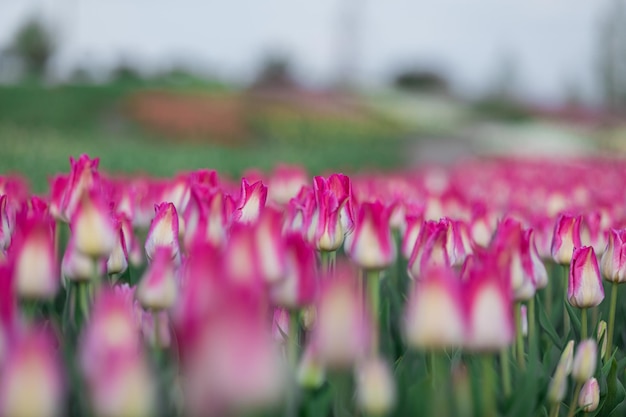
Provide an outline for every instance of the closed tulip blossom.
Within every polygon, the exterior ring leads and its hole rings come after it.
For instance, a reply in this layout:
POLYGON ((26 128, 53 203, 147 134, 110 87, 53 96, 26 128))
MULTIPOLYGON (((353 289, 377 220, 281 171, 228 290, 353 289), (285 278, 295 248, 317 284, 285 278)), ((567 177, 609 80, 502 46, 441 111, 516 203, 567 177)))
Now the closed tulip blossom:
POLYGON ((326 281, 322 289, 316 305, 316 320, 311 336, 311 342, 316 353, 318 360, 329 369, 348 369, 368 353, 371 336, 370 322, 365 313, 362 297, 358 294, 356 277, 352 276, 350 272, 338 270, 336 279, 326 281))
POLYGON ((341 213, 343 205, 347 203, 347 197, 339 198, 330 190, 326 187, 318 187, 314 189, 314 200, 304 201, 303 212, 305 224, 308 228, 307 233, 309 239, 316 247, 319 251, 336 251, 344 242, 345 232, 341 219, 341 213))
POLYGON ((71 218, 71 225, 72 235, 75 241, 76 249, 84 254, 93 258, 107 258, 114 249, 118 236, 109 206, 107 205, 101 192, 98 188, 93 187, 84 191, 71 218))
POLYGON ((391 213, 381 202, 374 203, 364 203, 360 205, 355 224, 355 229, 346 241, 346 250, 353 262, 363 269, 370 270, 379 270, 387 268, 395 261, 397 254, 395 242, 392 236, 389 222, 391 213))
POLYGON ((0 373, 0 415, 9 417, 52 417, 64 415, 65 378, 63 371, 60 353, 55 346, 55 342, 51 335, 42 330, 36 329, 29 329, 19 335, 8 351, 0 373))
POLYGON ((14 283, 18 296, 27 299, 38 299, 45 300, 52 299, 56 294, 60 285, 59 271, 54 247, 53 226, 52 219, 45 214, 34 217, 26 217, 26 213, 21 213, 18 217, 16 223, 16 231, 9 255, 14 263, 14 283))
POLYGON ((236 216, 237 221, 244 223, 251 223, 256 221, 266 204, 268 189, 260 180, 250 185, 244 177, 241 184, 241 190, 239 200, 237 207, 236 216))
POLYGON ((572 378, 579 383, 583 383, 589 379, 595 374, 597 363, 597 345, 595 340, 591 339, 587 339, 580 342, 576 350, 572 366, 572 378))
POLYGON ((175 275, 175 266, 171 257, 171 253, 169 247, 158 247, 155 253, 152 261, 148 267, 137 288, 136 296, 143 308, 159 311, 173 307, 177 297, 178 291, 178 286, 175 275))
POLYGON ((402 236, 401 248, 401 252, 403 257, 408 260, 410 258, 419 235, 422 226, 424 222, 423 215, 415 213, 407 213, 405 216, 405 222, 406 226, 404 232, 402 236))
POLYGON ((116 274, 121 274, 125 272, 128 266, 128 257, 127 240, 124 233, 123 226, 123 219, 121 218, 114 219, 118 237, 115 245, 107 260, 107 271, 109 275, 116 274))
POLYGON ((464 343, 466 326, 461 294, 461 281, 452 271, 446 268, 427 269, 420 279, 415 284, 408 301, 404 319, 404 333, 409 346, 425 349, 441 349, 460 346, 464 343))
POLYGON ((421 228, 408 263, 409 275, 414 279, 419 279, 423 269, 430 267, 450 267, 450 261, 446 245, 447 239, 447 228, 443 222, 426 221, 421 228))
POLYGON ((572 306, 580 308, 587 308, 596 306, 600 304, 604 298, 604 292, 597 259, 593 248, 585 246, 575 250, 571 261, 568 288, 568 300, 572 306))
POLYGON ((386 415, 393 409, 396 399, 396 387, 392 372, 388 364, 383 360, 379 358, 373 358, 365 361, 358 366, 356 372, 356 388, 357 402, 360 409, 368 416, 381 416, 386 415))
POLYGON ((580 232, 581 216, 576 217, 568 215, 561 215, 558 219, 555 226, 553 236, 551 248, 552 257, 555 262, 559 264, 566 265, 570 263, 573 255, 574 249, 582 246, 580 232))
POLYGON ((164 247, 168 249, 170 253, 170 258, 175 260, 177 263, 180 262, 180 250, 178 238, 179 234, 178 214, 173 203, 164 202, 155 206, 155 215, 150 224, 150 228, 146 237, 145 248, 146 254, 149 260, 153 258, 159 247, 164 247))
POLYGON ((71 171, 66 183, 59 209, 61 217, 66 220, 71 220, 74 216, 75 211, 79 205, 84 193, 92 189, 95 185, 100 183, 100 175, 98 171, 99 158, 91 159, 87 154, 82 154, 77 161, 70 157, 71 171))
POLYGON ((496 260, 487 254, 484 259, 478 259, 472 263, 471 269, 466 272, 467 276, 463 291, 466 302, 466 309, 468 316, 468 327, 464 344, 468 349, 476 351, 497 351, 508 346, 512 343, 515 331, 512 300, 509 280, 503 277, 496 260))
POLYGON ((602 256, 600 264, 602 274, 607 281, 618 283, 626 282, 626 229, 610 229, 608 236, 608 243, 605 251, 602 256))
POLYGON ((600 389, 599 384, 596 378, 592 378, 585 382, 581 389, 578 400, 578 406, 586 413, 595 411, 598 407, 600 399, 600 389))

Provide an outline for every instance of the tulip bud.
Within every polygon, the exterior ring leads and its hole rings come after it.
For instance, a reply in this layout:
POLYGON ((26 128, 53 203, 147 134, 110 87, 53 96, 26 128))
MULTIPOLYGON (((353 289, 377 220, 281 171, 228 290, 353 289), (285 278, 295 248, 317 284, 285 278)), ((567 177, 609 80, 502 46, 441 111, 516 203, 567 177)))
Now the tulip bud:
POLYGON ((389 223, 390 211, 380 202, 374 203, 364 203, 360 205, 355 225, 355 229, 346 241, 346 249, 351 259, 361 268, 371 270, 377 270, 384 269, 391 265, 395 260, 396 256, 396 247, 391 232, 389 223))
POLYGON ((401 246, 401 251, 404 258, 408 260, 410 258, 419 235, 421 228, 423 224, 423 215, 409 214, 405 215, 406 228, 403 234, 401 246))
POLYGON ((513 311, 510 286, 508 280, 501 276, 501 271, 495 260, 486 255, 485 259, 477 259, 471 263, 471 267, 466 273, 467 277, 464 283, 466 287, 463 291, 466 300, 469 322, 469 331, 465 343, 468 348, 481 351, 496 351, 509 346, 512 342, 514 334, 513 311))
POLYGON ((368 352, 370 340, 370 325, 365 314, 362 298, 357 290, 355 277, 346 272, 337 271, 338 275, 335 279, 326 281, 318 300, 316 320, 312 331, 311 338, 317 356, 321 363, 332 369, 345 369, 350 367, 368 352))
POLYGON ((552 257, 555 262, 563 265, 567 265, 571 262, 574 249, 582 246, 580 234, 580 230, 581 216, 575 217, 567 215, 561 215, 558 219, 554 230, 551 248, 552 257))
POLYGON ((84 193, 93 188, 94 184, 99 183, 100 177, 98 171, 99 158, 91 159, 87 155, 82 154, 77 161, 70 157, 71 170, 69 178, 67 180, 60 207, 60 213, 63 218, 71 220, 74 217, 75 211, 79 205, 84 193))
POLYGON ((72 235, 75 241, 76 249, 84 254, 93 258, 99 258, 108 257, 112 251, 118 238, 110 212, 109 208, 96 188, 92 188, 84 191, 81 198, 71 219, 71 225, 72 235))
POLYGON ((559 362, 557 366, 563 368, 565 375, 568 376, 570 375, 572 371, 574 351, 574 341, 570 340, 567 344, 562 353, 559 362))
POLYGON ((602 256, 600 265, 601 267, 602 274, 606 280, 617 283, 626 282, 626 229, 617 230, 611 229, 608 236, 608 242, 606 250, 602 256))
POLYGON ((568 300, 573 307, 584 308, 593 307, 599 305, 604 298, 604 292, 597 259, 593 248, 585 246, 575 250, 571 261, 568 288, 568 300))
POLYGON ((607 245, 607 236, 604 229, 602 227, 602 214, 598 211, 595 211, 588 213, 582 218, 580 227, 581 241, 582 245, 588 246, 592 246, 598 255, 602 255, 607 245))
POLYGON ((270 298, 276 305, 290 309, 296 309, 311 304, 314 300, 317 288, 316 259, 316 255, 314 249, 299 235, 289 235, 285 240, 286 275, 284 279, 272 285, 270 289, 270 298))
POLYGON ((26 334, 21 334, 9 350, 0 375, 0 415, 14 417, 28 417, 32 416, 45 417, 52 417, 62 415, 63 408, 64 386, 61 364, 52 338, 47 334, 32 330, 28 330, 26 334))
POLYGON ((428 269, 416 284, 407 303, 407 307, 404 322, 404 328, 407 344, 413 347, 427 349, 440 349, 461 346, 464 340, 465 323, 460 290, 460 281, 449 269, 428 269))
POLYGON ((158 311, 171 308, 175 303, 178 291, 178 286, 175 277, 175 272, 170 249, 169 247, 159 246, 156 250, 152 261, 138 285, 136 295, 138 300, 144 308, 158 311))
POLYGON ((173 203, 162 203, 155 206, 155 216, 150 224, 150 228, 147 235, 145 245, 146 255, 150 261, 155 255, 157 248, 162 247, 168 248, 170 252, 170 258, 176 260, 177 264, 180 259, 180 252, 178 239, 179 229, 178 215, 175 207, 173 203))
POLYGON ((252 223, 256 221, 266 204, 268 189, 260 180, 250 185, 244 177, 241 184, 241 190, 239 202, 237 208, 237 221, 244 223, 252 223))
POLYGON ((390 369, 386 362, 380 358, 373 358, 366 360, 358 365, 356 372, 356 387, 357 403, 359 407, 366 415, 373 416, 382 416, 390 412, 394 408, 396 397, 396 391, 395 382, 390 369))
POLYGON ((305 170, 298 166, 294 166, 278 165, 275 169, 269 180, 268 187, 268 196, 270 200, 280 205, 286 205, 292 198, 296 197, 302 187, 307 185, 308 178, 305 170))
POLYGON ((108 274, 122 274, 128 268, 128 252, 126 243, 127 243, 122 226, 122 219, 116 219, 115 223, 118 237, 115 245, 107 261, 107 270, 108 274))
POLYGON ((564 399, 566 394, 567 386, 567 374, 562 367, 558 366, 549 384, 548 389, 547 397, 550 404, 560 404, 564 399))
POLYGON ((305 349, 297 369, 297 381, 301 387, 309 389, 316 389, 322 386, 322 385, 326 379, 326 373, 324 368, 316 357, 312 345, 308 345, 305 349))
POLYGON ((576 353, 574 357, 572 369, 572 377, 576 382, 583 383, 594 376, 597 364, 597 345, 595 340, 591 339, 587 339, 580 342, 576 350, 576 353))
POLYGON ((60 281, 54 245, 53 228, 50 218, 42 216, 27 218, 24 213, 17 218, 16 231, 10 252, 14 262, 14 283, 17 294, 21 297, 29 299, 52 299, 57 293, 60 281))
POLYGON ((88 282, 94 278, 94 273, 100 275, 103 271, 99 264, 96 268, 94 259, 78 251, 73 238, 70 238, 66 247, 61 266, 63 277, 71 281, 80 282, 88 282))
POLYGON ((341 213, 343 205, 346 204, 346 196, 342 199, 338 199, 337 195, 330 191, 323 181, 323 177, 316 177, 316 186, 314 189, 313 200, 309 199, 305 200, 308 204, 304 207, 304 224, 308 227, 307 234, 310 241, 315 245, 318 250, 325 251, 336 251, 344 242, 345 232, 341 219, 341 213))
POLYGON ((607 337, 607 321, 602 320, 598 323, 597 334, 597 342, 600 347, 600 351, 601 359, 605 359, 604 358, 606 354, 607 342, 608 335, 607 337))
POLYGON ((579 394, 578 401, 578 406, 586 413, 595 411, 598 408, 600 396, 600 390, 598 382, 596 378, 592 378, 587 381, 583 385, 579 394))
POLYGON ((423 270, 431 268, 442 268, 451 266, 446 246, 447 234, 446 224, 443 222, 426 221, 421 228, 408 263, 408 272, 410 277, 414 279, 419 279, 423 270))
POLYGON ((11 241, 11 231, 9 218, 8 207, 7 203, 8 197, 7 195, 0 195, 0 251, 4 251, 9 245, 11 241))

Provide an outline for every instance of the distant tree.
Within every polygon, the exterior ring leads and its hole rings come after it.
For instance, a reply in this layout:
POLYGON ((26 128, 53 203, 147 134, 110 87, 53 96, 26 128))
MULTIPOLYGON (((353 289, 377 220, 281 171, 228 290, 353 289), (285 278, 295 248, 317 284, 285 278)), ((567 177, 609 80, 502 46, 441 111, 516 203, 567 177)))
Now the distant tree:
POLYGON ((597 60, 601 87, 606 107, 613 110, 622 109, 626 108, 626 9, 625 0, 614 0, 608 8, 599 28, 598 45, 598 51, 597 60))
POLYGON ((393 86, 399 89, 409 91, 420 91, 444 93, 448 91, 448 82, 444 77, 435 71, 418 69, 410 69, 399 72, 393 79, 393 86))
POLYGON ((56 39, 52 30, 47 26, 38 18, 32 17, 19 27, 12 40, 7 50, 8 54, 15 56, 21 61, 26 71, 32 75, 44 76, 48 63, 56 51, 56 39))
POLYGON ((284 56, 280 55, 269 55, 262 63, 258 74, 253 84, 253 88, 290 88, 296 86, 295 78, 292 73, 291 66, 288 59, 284 56))

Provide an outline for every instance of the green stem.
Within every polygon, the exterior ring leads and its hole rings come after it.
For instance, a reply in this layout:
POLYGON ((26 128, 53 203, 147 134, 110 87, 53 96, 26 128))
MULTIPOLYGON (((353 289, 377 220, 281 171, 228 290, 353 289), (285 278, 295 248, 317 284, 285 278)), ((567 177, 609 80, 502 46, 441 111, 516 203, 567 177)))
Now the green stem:
POLYGON ((576 412, 579 394, 581 389, 582 385, 579 381, 575 387, 574 393, 572 399, 567 416, 569 417, 573 417, 574 416, 576 412))
POLYGON ((334 389, 332 390, 334 395, 333 408, 333 417, 346 417, 354 415, 351 409, 352 387, 350 374, 340 374, 334 375, 333 380, 334 389))
POLYGON ((503 389, 505 398, 508 398, 511 394, 511 378, 509 360, 509 350, 507 346, 501 350, 500 355, 501 374, 502 382, 503 389))
POLYGON ((294 372, 296 368, 298 359, 298 355, 299 339, 298 341, 300 323, 299 322, 299 311, 289 311, 289 321, 287 346, 287 350, 288 360, 291 367, 294 372))
POLYGON ((330 252, 321 250, 323 251, 320 251, 320 259, 321 263, 322 271, 325 275, 328 275, 330 270, 330 252))
POLYGON ((612 354, 612 350, 614 331, 614 326, 616 309, 617 295, 617 288, 618 284, 616 282, 612 282, 611 289, 610 307, 608 327, 608 335, 607 342, 606 357, 609 358, 612 354))
POLYGON ((482 388, 482 417, 494 417, 497 415, 495 395, 494 396, 495 384, 495 379, 493 374, 492 359, 490 355, 483 355, 481 359, 483 381, 482 388))
POLYGON ((528 314, 527 318, 528 324, 528 337, 529 351, 533 352, 532 351, 531 346, 534 347, 536 342, 536 329, 535 302, 536 304, 535 296, 529 300, 528 305, 528 314))
POLYGON ((555 403, 551 405, 550 415, 548 416, 553 417, 558 417, 559 412, 560 408, 560 403, 555 403))
POLYGON ((78 290, 78 300, 81 312, 83 322, 89 319, 89 313, 90 315, 89 306, 89 284, 85 282, 80 282, 78 290))
POLYGON ((588 309, 586 308, 582 308, 581 313, 581 340, 583 340, 587 338, 588 317, 588 309))
POLYGON ((379 326, 380 304, 380 272, 376 270, 367 271, 366 275, 367 279, 367 289, 368 299, 372 320, 372 331, 371 354, 373 357, 377 355, 379 342, 379 326))
POLYGON ((570 318, 565 303, 568 303, 568 290, 569 282, 568 284, 569 276, 569 265, 562 265, 563 277, 562 281, 564 285, 564 292, 563 315, 563 323, 565 338, 569 334, 570 328, 570 318))
POLYGON ((525 370, 524 344, 523 337, 522 327, 521 306, 521 302, 516 302, 514 308, 514 315, 516 327, 516 347, 517 361, 518 365, 521 370, 525 370))

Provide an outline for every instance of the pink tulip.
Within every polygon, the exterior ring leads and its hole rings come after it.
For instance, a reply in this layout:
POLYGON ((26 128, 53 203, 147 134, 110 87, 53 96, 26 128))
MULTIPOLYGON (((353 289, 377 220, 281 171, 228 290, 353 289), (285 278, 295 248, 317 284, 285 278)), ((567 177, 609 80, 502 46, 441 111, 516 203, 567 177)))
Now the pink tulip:
POLYGON ((0 369, 3 364, 9 348, 10 343, 13 337, 17 321, 17 299, 14 294, 13 287, 13 266, 9 263, 0 263, 0 369))
POLYGON ((320 178, 317 182, 317 186, 314 190, 314 200, 310 199, 306 201, 303 207, 304 221, 308 229, 308 238, 316 247, 319 251, 333 251, 338 249, 344 242, 345 232, 341 220, 342 205, 346 203, 348 197, 344 197, 340 200, 328 187, 321 176, 315 178, 320 178))
POLYGON ((285 241, 286 274, 283 279, 273 284, 270 290, 270 298, 275 305, 289 309, 294 309, 301 308, 312 303, 315 297, 317 288, 316 257, 314 249, 297 234, 288 235, 285 241))
POLYGON ((572 259, 570 266, 568 289, 568 299, 571 305, 580 308, 587 308, 596 306, 600 304, 604 298, 604 291, 597 259, 593 248, 588 246, 584 246, 575 250, 572 259))
POLYGON ((405 229, 402 236, 401 248, 401 252, 404 258, 408 260, 410 258, 414 248, 424 221, 422 212, 418 213, 407 213, 405 216, 405 229))
POLYGON ((300 189, 308 183, 308 179, 306 170, 299 166, 278 165, 275 169, 270 178, 268 184, 268 198, 272 201, 280 205, 285 205, 293 198, 297 196, 300 191, 300 189))
POLYGON ((118 236, 111 213, 110 208, 105 202, 101 193, 96 187, 84 190, 73 211, 70 225, 76 249, 84 254, 93 258, 107 258, 111 253, 116 243, 118 236))
POLYGON ((482 259, 473 259, 471 268, 467 273, 467 278, 464 284, 465 288, 463 290, 468 318, 468 330, 465 345, 469 350, 484 351, 498 351, 509 346, 513 342, 514 332, 513 309, 509 277, 504 277, 493 255, 487 255, 482 259))
POLYGON ((170 258, 175 260, 178 264, 180 261, 180 251, 178 238, 179 234, 178 214, 173 203, 166 202, 155 205, 155 215, 152 221, 146 238, 145 247, 146 254, 149 260, 153 259, 159 247, 163 247, 168 248, 170 254, 170 258))
POLYGON ((607 234, 605 230, 602 226, 602 214, 598 211, 593 211, 585 214, 582 218, 580 227, 581 241, 582 245, 588 246, 592 246, 599 257, 603 254, 607 244, 607 234))
POLYGON ((582 246, 580 235, 581 216, 575 217, 568 215, 560 215, 554 229, 551 251, 553 260, 560 264, 568 264, 571 262, 574 249, 582 246))
POLYGON ((626 229, 610 229, 608 237, 608 243, 606 250, 602 256, 600 265, 602 274, 608 281, 619 283, 626 282, 626 229))
POLYGON ((507 269, 513 296, 516 301, 527 301, 534 297, 536 290, 536 283, 531 254, 530 242, 522 229, 521 223, 509 217, 504 219, 499 225, 496 233, 494 237, 493 248, 497 252, 502 266, 507 269))
POLYGON ((450 262, 446 245, 448 231, 444 222, 426 221, 421 228, 410 258, 408 263, 409 275, 414 279, 419 279, 424 269, 440 267, 450 267, 450 262))
POLYGON ((426 349, 441 349, 462 346, 465 337, 464 333, 466 327, 460 286, 462 282, 447 268, 425 269, 420 279, 416 282, 408 300, 404 318, 404 331, 407 342, 411 347, 426 349))
POLYGON ((90 191, 94 186, 100 182, 100 177, 98 170, 99 158, 91 159, 88 155, 82 154, 77 161, 70 157, 71 170, 61 203, 60 208, 60 214, 65 220, 70 220, 74 217, 74 213, 82 198, 84 193, 90 191))
POLYGON ((581 407, 584 412, 587 413, 595 411, 598 408, 600 400, 600 389, 599 384, 596 378, 591 378, 585 382, 581 389, 578 400, 578 407, 581 407))
POLYGON ((7 249, 11 241, 11 226, 7 203, 8 201, 8 195, 0 195, 0 251, 3 251, 7 249))
POLYGON ((100 260, 96 260, 82 253, 77 250, 74 238, 70 238, 69 240, 62 260, 61 267, 62 276, 69 281, 80 282, 90 282, 96 275, 101 277, 106 271, 106 266, 104 259, 100 260))
MULTIPOLYGON (((126 220, 122 217, 118 216, 114 219, 117 236, 116 243, 112 251, 107 260, 107 274, 121 274, 125 272, 128 266, 128 252, 127 245, 128 241, 125 236, 123 224, 126 220)), ((127 232, 130 228, 126 228, 127 232)))
POLYGON ((381 203, 378 202, 374 203, 363 203, 359 208, 355 224, 355 230, 349 237, 346 242, 346 251, 354 263, 363 269, 372 270, 378 270, 387 268, 395 261, 397 254, 395 242, 392 236, 389 221, 391 212, 381 203))
POLYGON ((267 188, 260 180, 250 185, 245 178, 242 178, 241 189, 239 200, 237 207, 236 216, 237 221, 244 223, 252 223, 256 221, 265 206, 268 192, 267 188))
POLYGON ((338 268, 336 278, 324 282, 316 306, 316 320, 311 336, 311 342, 318 360, 329 369, 348 369, 367 354, 371 340, 370 325, 369 318, 365 313, 363 301, 358 291, 356 277, 351 273, 338 268))
POLYGON ((176 281, 175 265, 171 257, 171 252, 169 248, 164 246, 158 246, 152 260, 138 285, 136 295, 140 303, 144 308, 159 311, 169 309, 173 307, 178 293, 178 284, 176 281))
POLYGON ((60 352, 57 351, 56 342, 50 335, 41 330, 28 329, 25 333, 20 334, 8 350, 6 360, 2 364, 0 375, 0 416, 34 416, 51 417, 63 415, 64 411, 65 381, 61 364, 60 352))
POLYGON ((26 211, 17 215, 16 224, 16 230, 10 250, 9 255, 14 264, 14 283, 16 292, 20 297, 28 299, 40 299, 49 300, 55 296, 59 288, 60 280, 54 246, 53 225, 52 219, 46 214, 32 217, 26 217, 26 211))
POLYGON ((283 279, 287 273, 286 268, 286 260, 284 239, 282 235, 283 223, 283 215, 281 211, 273 208, 266 208, 261 214, 254 228, 256 252, 260 273, 264 280, 270 284, 275 283, 283 279))

